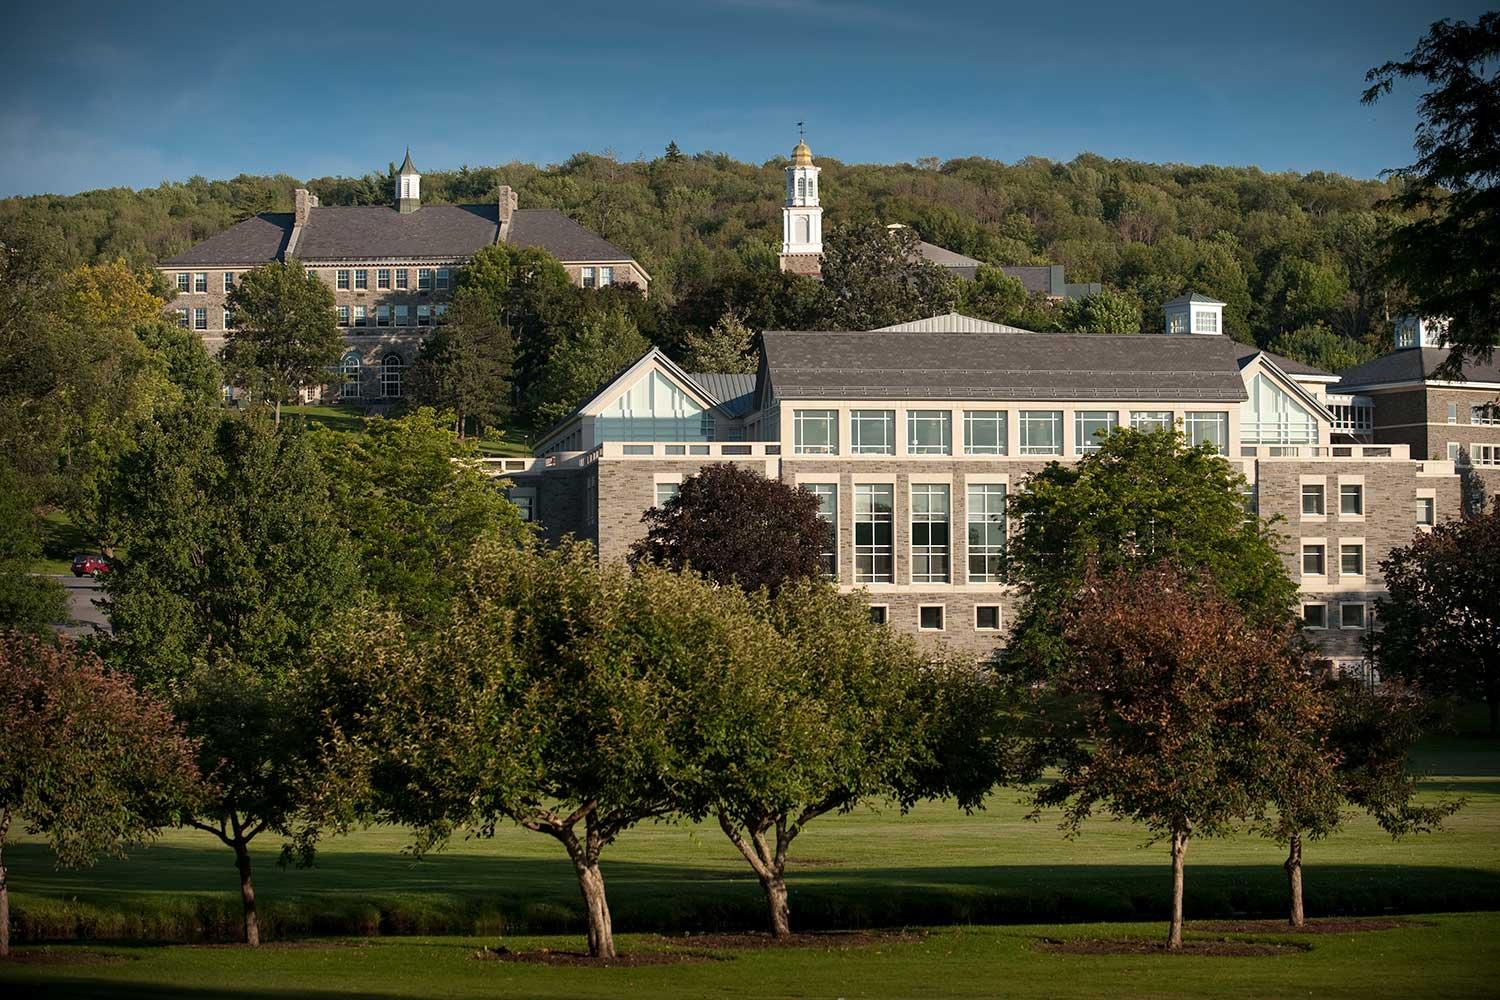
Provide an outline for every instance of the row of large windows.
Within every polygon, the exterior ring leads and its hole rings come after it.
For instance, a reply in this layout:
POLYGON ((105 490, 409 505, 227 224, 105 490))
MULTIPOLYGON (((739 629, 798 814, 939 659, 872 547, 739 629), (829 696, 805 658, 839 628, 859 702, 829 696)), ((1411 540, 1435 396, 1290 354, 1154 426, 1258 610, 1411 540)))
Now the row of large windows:
MULTIPOLYGON (((364 365, 358 353, 351 350, 343 356, 338 367, 339 399, 350 400, 364 398, 365 392, 363 375, 364 365)), ((399 354, 391 353, 380 359, 378 374, 379 398, 398 398, 403 395, 405 362, 399 354)))
MULTIPOLYGON (((203 294, 209 292, 210 272, 177 272, 175 276, 176 289, 179 294, 203 294)), ((229 293, 233 288, 236 278, 236 272, 230 271, 219 272, 222 292, 229 293)))
POLYGON ((417 291, 447 290, 451 284, 452 272, 450 268, 417 268, 335 269, 335 287, 339 290, 368 290, 370 286, 370 276, 373 269, 376 290, 410 290, 410 270, 416 270, 417 291))
POLYGON ((340 327, 365 328, 369 327, 384 328, 428 327, 442 323, 446 318, 447 306, 444 302, 434 305, 420 304, 413 307, 407 304, 366 306, 362 304, 336 306, 337 323, 340 327))
MULTIPOLYGON (((896 573, 894 484, 856 484, 853 488, 852 528, 853 532, 854 582, 868 584, 895 583, 896 573)), ((954 582, 951 533, 951 487, 946 484, 912 484, 910 488, 910 562, 912 584, 944 584, 954 582)), ((967 564, 963 577, 970 584, 996 584, 1004 582, 1006 547, 1006 486, 1002 484, 969 484, 966 489, 967 564)), ((837 579, 839 572, 839 488, 837 484, 801 484, 820 499, 820 515, 830 527, 826 548, 822 555, 824 573, 837 579)))
MULTIPOLYGON (((896 455, 896 409, 859 409, 849 411, 847 454, 896 455)), ((836 455, 844 453, 838 409, 801 409, 793 411, 794 453, 802 455, 836 455)), ((906 409, 906 455, 954 455, 954 411, 906 409)), ((1016 413, 1018 454, 1030 456, 1059 456, 1064 454, 1064 412, 1060 410, 1021 410, 1016 413)), ((1010 410, 963 410, 962 453, 968 455, 1008 455, 1010 410)), ((1073 455, 1083 455, 1100 449, 1102 436, 1119 425, 1118 410, 1078 410, 1074 412, 1073 455)), ((1224 411, 1190 411, 1182 414, 1183 429, 1191 445, 1209 442, 1223 455, 1228 452, 1228 413, 1224 411)), ((1171 410, 1130 411, 1130 426, 1145 431, 1172 428, 1177 415, 1171 410)))

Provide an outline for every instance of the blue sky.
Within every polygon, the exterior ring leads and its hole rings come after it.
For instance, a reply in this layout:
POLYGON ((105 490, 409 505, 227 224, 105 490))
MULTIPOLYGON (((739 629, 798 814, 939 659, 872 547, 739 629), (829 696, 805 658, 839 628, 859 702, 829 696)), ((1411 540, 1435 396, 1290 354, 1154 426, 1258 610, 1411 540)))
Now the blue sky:
POLYGON ((656 156, 670 138, 687 151, 714 150, 757 163, 789 150, 800 118, 815 152, 858 163, 978 155, 1012 161, 1031 154, 1067 160, 1081 151, 1152 161, 1259 165, 1270 170, 1332 170, 1366 178, 1410 160, 1416 93, 1410 89, 1371 109, 1358 104, 1364 70, 1408 50, 1433 19, 1476 17, 1486 3, 1263 1, 1225 5, 1179 2, 927 3, 838 0, 732 0, 529 3, 300 3, 19 2, 0 44, 8 87, 0 106, 0 195, 150 186, 165 180, 280 172, 302 177, 383 170, 410 142, 419 169, 511 161, 559 162, 577 150, 612 151, 624 159, 656 156))

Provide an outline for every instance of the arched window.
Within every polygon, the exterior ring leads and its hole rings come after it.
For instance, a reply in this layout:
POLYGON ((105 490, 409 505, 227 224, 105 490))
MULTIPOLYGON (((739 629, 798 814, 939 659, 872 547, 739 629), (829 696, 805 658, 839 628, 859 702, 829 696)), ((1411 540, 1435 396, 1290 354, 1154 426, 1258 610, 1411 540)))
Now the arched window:
POLYGON ((361 361, 358 352, 350 351, 341 360, 339 368, 340 378, 340 385, 339 398, 344 399, 358 399, 361 395, 361 361))
POLYGON ((795 242, 802 244, 810 243, 810 219, 806 216, 797 216, 795 223, 795 242))
POLYGON ((797 181, 797 194, 800 198, 807 194, 807 182, 805 177, 798 176, 797 181))
POLYGON ((403 382, 404 362, 400 355, 392 353, 385 356, 381 362, 381 378, 382 396, 386 398, 400 398, 403 393, 403 382))

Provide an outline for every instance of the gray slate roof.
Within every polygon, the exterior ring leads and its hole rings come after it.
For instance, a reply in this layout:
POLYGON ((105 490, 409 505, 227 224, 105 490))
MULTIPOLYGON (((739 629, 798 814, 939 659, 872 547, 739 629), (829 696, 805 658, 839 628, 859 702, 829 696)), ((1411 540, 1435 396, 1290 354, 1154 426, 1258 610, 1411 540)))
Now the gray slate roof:
MULTIPOLYGON (((497 205, 430 205, 405 215, 387 205, 314 207, 293 251, 297 258, 310 261, 325 260, 400 258, 463 258, 496 241, 499 230, 497 205)), ((283 258, 295 220, 291 213, 269 213, 244 221, 161 263, 165 266, 255 265, 283 258)), ((507 242, 522 247, 538 247, 562 261, 627 261, 631 256, 554 209, 517 209, 513 214, 507 242)))
POLYGON ((1298 375, 1334 377, 1334 373, 1328 372, 1287 357, 1249 345, 1239 345, 1239 366, 1243 368, 1258 356, 1264 355, 1286 374, 1294 376, 1298 375))
MULTIPOLYGON (((1391 383, 1425 381, 1437 367, 1448 359, 1450 352, 1447 348, 1410 348, 1397 350, 1340 373, 1341 380, 1334 389, 1339 392, 1358 392, 1362 387, 1391 383)), ((1488 363, 1482 363, 1469 358, 1463 367, 1463 374, 1467 380, 1482 383, 1500 383, 1500 352, 1496 352, 1488 363)))
POLYGON ((195 245, 182 253, 162 262, 166 266, 203 266, 265 263, 279 258, 284 251, 293 226, 294 216, 290 213, 266 213, 243 221, 195 245))
POLYGON ((1025 333, 925 333, 875 332, 768 332, 763 335, 766 362, 775 398, 1054 400, 1165 400, 1237 403, 1247 398, 1238 364, 1239 345, 1221 336, 1192 336, 1025 333))
POLYGON ((704 391, 721 402, 721 407, 729 417, 741 417, 753 408, 756 375, 733 373, 689 373, 689 378, 704 391))

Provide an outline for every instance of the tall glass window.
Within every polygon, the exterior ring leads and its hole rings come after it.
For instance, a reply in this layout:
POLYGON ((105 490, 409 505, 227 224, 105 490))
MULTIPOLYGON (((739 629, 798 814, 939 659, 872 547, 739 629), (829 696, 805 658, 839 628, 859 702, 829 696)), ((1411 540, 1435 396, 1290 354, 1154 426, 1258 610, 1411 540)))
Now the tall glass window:
POLYGON ((340 365, 340 390, 339 395, 341 399, 358 399, 361 395, 361 361, 358 353, 351 351, 342 358, 340 365))
POLYGON ((952 453, 952 416, 949 410, 908 410, 907 448, 908 454, 931 454, 948 455, 952 453))
POLYGON ((1005 575, 1006 513, 1006 486, 1001 484, 973 484, 967 490, 968 552, 968 582, 973 583, 1002 583, 1005 575))
POLYGON ((1007 451, 1007 411, 975 411, 971 410, 964 413, 965 431, 965 453, 972 455, 1005 455, 1007 451))
POLYGON ((381 379, 382 395, 387 398, 398 398, 402 396, 403 390, 404 363, 400 355, 392 353, 385 356, 381 363, 381 379))
POLYGON ((853 410, 851 414, 851 452, 855 454, 895 454, 894 434, 895 410, 853 410))
POLYGON ((893 502, 894 486, 887 484, 856 484, 855 489, 854 527, 855 531, 855 583, 893 583, 893 502))
POLYGON ((600 440, 639 442, 668 441, 713 441, 715 429, 713 414, 699 405, 685 392, 659 372, 651 372, 648 376, 639 379, 611 403, 595 420, 595 428, 600 440))
POLYGON ((1102 446, 1102 436, 1118 426, 1118 414, 1114 411, 1080 411, 1075 412, 1075 454, 1084 454, 1098 451, 1102 446))
POLYGON ((1187 412, 1184 418, 1184 429, 1189 447, 1196 447, 1205 442, 1212 443, 1220 454, 1228 454, 1228 412, 1187 412))
POLYGON ((1021 411, 1019 421, 1020 453, 1024 455, 1062 455, 1063 439, 1063 415, 1061 411, 1021 411))
POLYGON ((833 579, 837 579, 838 497, 838 484, 805 484, 801 487, 819 498, 819 515, 826 525, 827 531, 826 539, 820 557, 823 574, 833 579))
POLYGON ((950 490, 947 484, 914 484, 911 488, 912 583, 949 583, 950 547, 950 490))
POLYGON ((1132 429, 1143 432, 1173 429, 1173 411, 1131 411, 1130 418, 1130 424, 1132 429))
POLYGON ((821 454, 832 455, 838 453, 838 414, 836 410, 795 410, 794 415, 794 453, 799 454, 821 454))
POLYGON ((1293 397, 1264 375, 1255 375, 1248 388, 1249 397, 1241 409, 1241 444, 1316 444, 1319 438, 1316 418, 1293 397))

